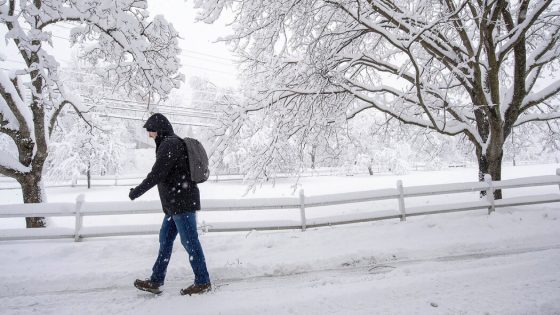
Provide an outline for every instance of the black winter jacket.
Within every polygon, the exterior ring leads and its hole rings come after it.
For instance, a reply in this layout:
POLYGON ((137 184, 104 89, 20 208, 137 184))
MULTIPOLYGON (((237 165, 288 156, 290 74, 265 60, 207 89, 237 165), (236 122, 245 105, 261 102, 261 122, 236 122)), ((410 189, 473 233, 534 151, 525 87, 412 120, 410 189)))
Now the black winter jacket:
POLYGON ((130 193, 130 198, 134 200, 139 197, 154 186, 157 185, 163 210, 167 215, 172 215, 200 210, 200 194, 196 183, 190 181, 190 176, 187 158, 186 146, 181 138, 174 134, 172 126, 164 115, 157 113, 149 118, 143 127, 150 131, 156 131, 158 135, 155 140, 156 142, 156 160, 151 171, 143 181, 135 188, 130 193))

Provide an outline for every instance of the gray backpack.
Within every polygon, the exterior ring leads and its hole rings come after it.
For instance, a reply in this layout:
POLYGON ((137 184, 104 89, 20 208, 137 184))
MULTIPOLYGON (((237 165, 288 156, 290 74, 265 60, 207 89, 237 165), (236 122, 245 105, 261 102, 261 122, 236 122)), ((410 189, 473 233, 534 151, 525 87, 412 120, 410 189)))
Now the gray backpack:
POLYGON ((197 139, 186 137, 182 139, 186 145, 187 152, 188 156, 189 168, 191 181, 198 183, 203 183, 209 178, 210 172, 208 167, 209 163, 207 154, 204 148, 201 143, 197 139))

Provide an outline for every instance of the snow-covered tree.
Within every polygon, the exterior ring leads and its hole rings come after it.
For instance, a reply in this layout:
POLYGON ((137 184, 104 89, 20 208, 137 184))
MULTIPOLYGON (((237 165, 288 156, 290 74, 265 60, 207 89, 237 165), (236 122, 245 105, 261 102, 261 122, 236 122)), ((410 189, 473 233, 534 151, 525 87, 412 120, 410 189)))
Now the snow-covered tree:
POLYGON ((59 180, 72 178, 79 175, 88 175, 88 187, 89 189, 90 175, 96 175, 119 174, 127 162, 127 150, 134 146, 126 140, 131 138, 128 131, 123 124, 111 124, 101 118, 93 116, 89 121, 93 126, 103 126, 101 127, 93 127, 82 121, 75 122, 75 116, 68 112, 68 117, 58 124, 52 135, 49 150, 49 155, 46 162, 47 178, 59 180))
POLYGON ((548 121, 550 122, 535 124, 526 124, 514 130, 508 140, 504 145, 504 155, 506 159, 512 161, 514 166, 519 162, 524 161, 538 161, 544 163, 554 161, 559 162, 556 158, 560 152, 560 130, 559 125, 560 121, 548 121))
POLYGON ((219 120, 222 113, 222 107, 225 106, 226 99, 235 93, 232 89, 219 86, 204 77, 192 76, 189 81, 190 94, 188 98, 190 101, 189 107, 190 115, 194 120, 200 123, 200 126, 189 126, 190 136, 196 137, 206 145, 213 134, 212 127, 217 120, 219 120))
MULTIPOLYGON (((480 177, 488 173, 496 180, 500 180, 504 144, 514 128, 530 122, 557 119, 560 115, 557 99, 560 82, 555 76, 560 54, 560 2, 549 0, 534 1, 476 0, 279 0, 233 0, 211 1, 198 0, 194 2, 200 10, 199 19, 212 24, 226 10, 231 10, 233 34, 224 39, 231 43, 244 61, 245 83, 255 89, 252 99, 231 120, 231 130, 237 130, 236 124, 244 124, 253 112, 267 111, 266 117, 276 128, 268 143, 272 146, 279 137, 293 137, 327 125, 350 119, 369 109, 376 109, 401 122, 451 136, 462 135, 474 145, 480 177)), ((273 148, 262 152, 258 159, 269 160, 271 154, 281 153, 273 148)), ((501 199, 501 191, 496 191, 495 196, 501 199)))
MULTIPOLYGON (((48 155, 49 139, 58 116, 64 106, 72 106, 79 114, 84 110, 79 97, 66 90, 58 74, 59 64, 54 56, 49 53, 45 46, 52 45, 52 32, 49 27, 59 23, 69 23, 73 26, 71 30, 71 44, 84 44, 81 58, 101 67, 106 80, 116 89, 125 89, 131 94, 140 94, 144 96, 166 96, 171 89, 178 87, 182 77, 178 72, 179 67, 177 31, 160 15, 150 19, 146 1, 118 0, 42 0, 27 1, 23 0, 0 0, 0 26, 6 42, 14 48, 18 55, 9 58, 20 58, 24 66, 13 71, 0 70, 0 132, 10 137, 17 148, 16 154, 2 154, 0 160, 0 173, 15 179, 22 185, 24 203, 38 203, 44 200, 41 182, 44 164, 48 155)), ((46 225, 42 218, 27 218, 27 227, 37 227, 46 225)), ((7 57, 0 53, 2 59, 7 57)))
POLYGON ((402 174, 419 167, 432 170, 440 169, 445 162, 454 163, 462 159, 445 153, 455 153, 458 149, 455 142, 459 139, 444 136, 432 131, 398 123, 395 119, 388 119, 385 115, 371 111, 360 115, 349 121, 348 135, 352 143, 346 151, 345 160, 359 166, 359 172, 363 172, 367 169, 369 173, 390 171, 396 173, 402 174))

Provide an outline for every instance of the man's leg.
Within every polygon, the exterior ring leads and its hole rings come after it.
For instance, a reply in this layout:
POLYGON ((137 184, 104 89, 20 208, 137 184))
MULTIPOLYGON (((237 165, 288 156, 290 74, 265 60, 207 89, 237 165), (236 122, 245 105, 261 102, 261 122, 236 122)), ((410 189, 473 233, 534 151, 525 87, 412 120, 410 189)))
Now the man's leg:
POLYGON ((210 280, 206 265, 205 258, 198 236, 196 225, 196 212, 188 212, 182 214, 174 215, 173 218, 183 246, 186 250, 189 256, 189 261, 195 276, 194 285, 203 285, 210 284, 210 280))
POLYGON ((154 265, 152 269, 153 272, 150 280, 163 286, 165 280, 166 274, 167 269, 172 252, 173 246, 174 241, 177 235, 177 229, 172 217, 166 214, 163 220, 159 235, 159 240, 160 246, 158 256, 154 265))

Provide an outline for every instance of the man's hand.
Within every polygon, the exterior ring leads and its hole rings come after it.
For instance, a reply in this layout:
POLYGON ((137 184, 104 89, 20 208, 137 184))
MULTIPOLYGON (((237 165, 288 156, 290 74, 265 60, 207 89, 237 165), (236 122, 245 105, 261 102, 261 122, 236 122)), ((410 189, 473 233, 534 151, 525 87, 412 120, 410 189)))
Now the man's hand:
POLYGON ((130 188, 129 194, 129 198, 132 200, 134 200, 136 198, 133 193, 134 192, 134 188, 130 188))

